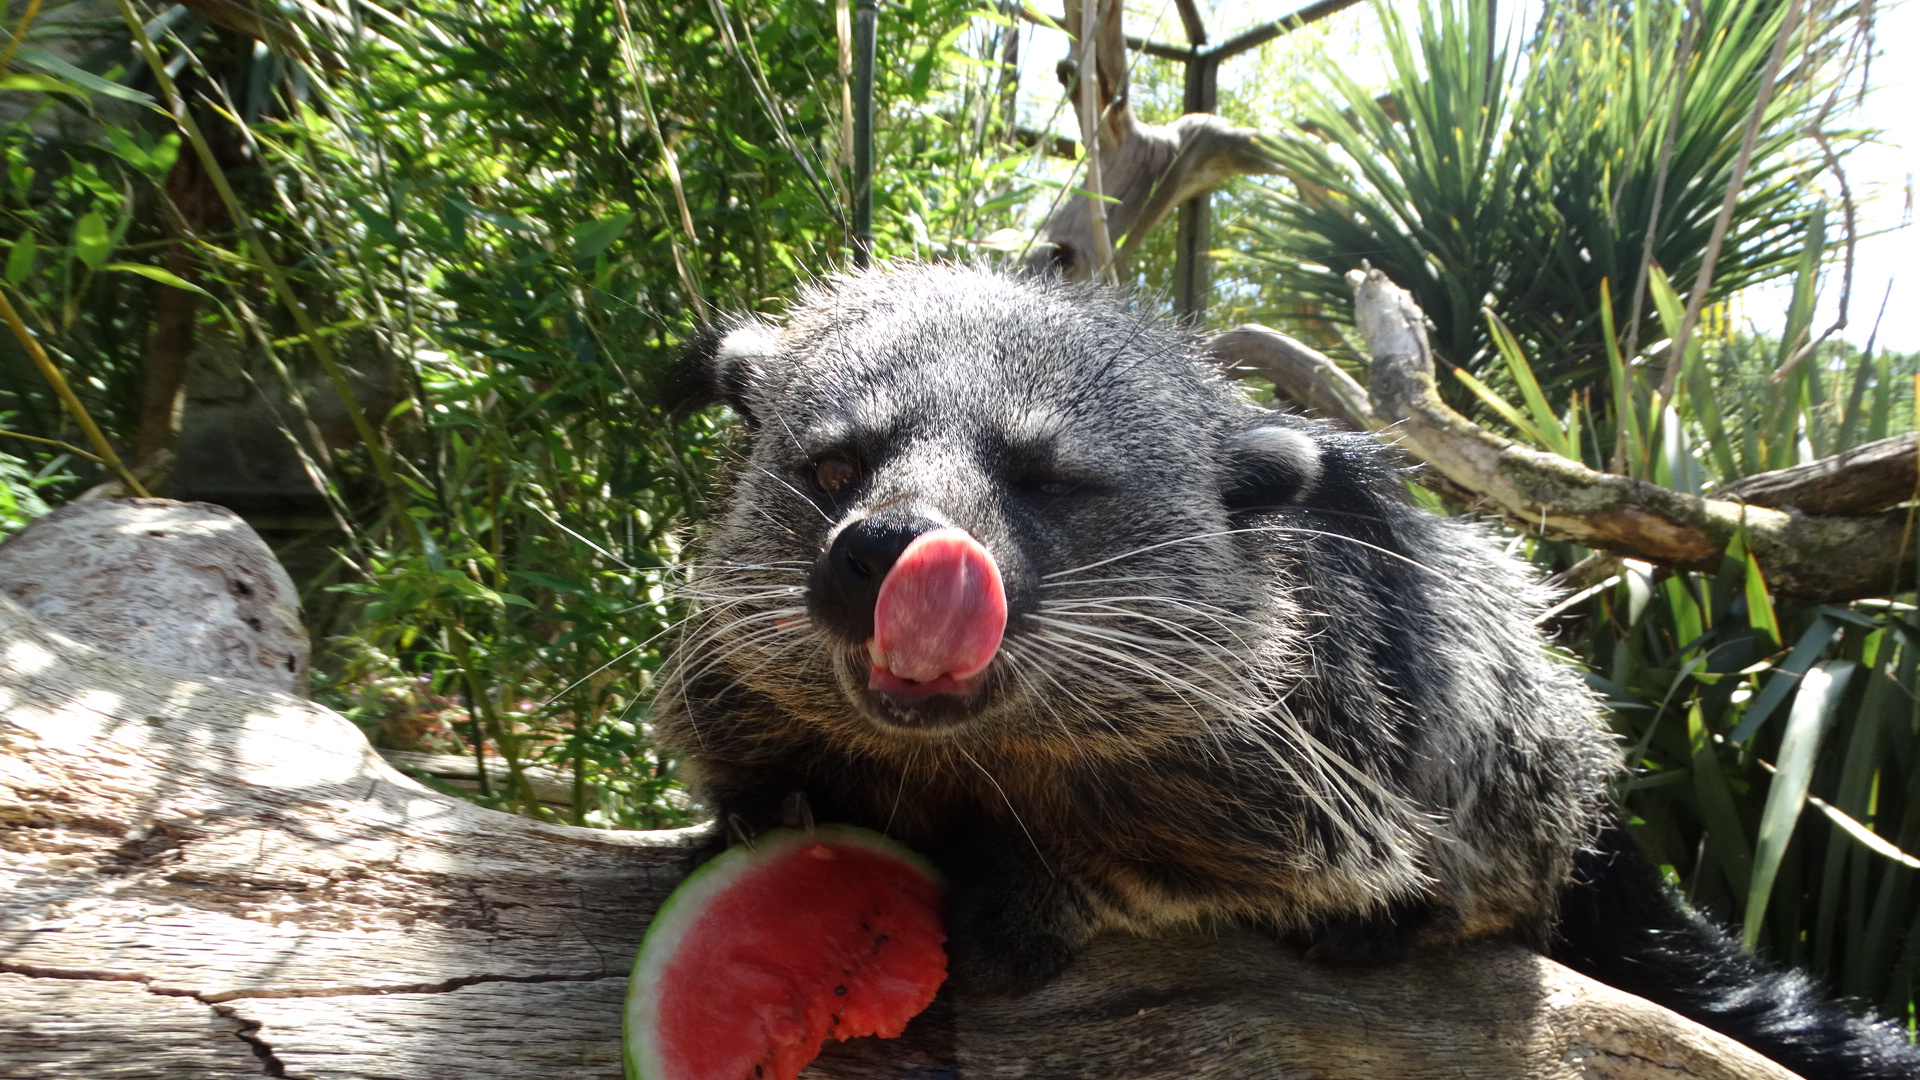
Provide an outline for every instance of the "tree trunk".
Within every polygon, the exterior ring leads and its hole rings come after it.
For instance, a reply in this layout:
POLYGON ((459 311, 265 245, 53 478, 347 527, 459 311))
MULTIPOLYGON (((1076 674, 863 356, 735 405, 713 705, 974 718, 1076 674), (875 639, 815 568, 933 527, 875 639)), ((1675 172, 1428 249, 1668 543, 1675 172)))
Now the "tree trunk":
MULTIPOLYGON (((12 1078, 457 1078, 465 1080, 620 1077, 620 1007, 627 971, 651 914, 680 879, 701 829, 629 834, 539 823, 437 794, 394 772, 343 717, 315 704, 239 678, 196 679, 75 642, 0 595, 0 1008, 0 1075, 12 1078)), ((1150 938, 1101 937, 1057 984, 1018 1002, 944 994, 900 1039, 831 1045, 806 1075, 818 1078, 999 1077, 1204 1078, 1208 1077, 1425 1078, 1789 1078, 1749 1051, 1647 1002, 1599 985, 1512 944, 1490 942, 1365 972, 1312 967, 1267 938, 1233 929, 1150 938)))

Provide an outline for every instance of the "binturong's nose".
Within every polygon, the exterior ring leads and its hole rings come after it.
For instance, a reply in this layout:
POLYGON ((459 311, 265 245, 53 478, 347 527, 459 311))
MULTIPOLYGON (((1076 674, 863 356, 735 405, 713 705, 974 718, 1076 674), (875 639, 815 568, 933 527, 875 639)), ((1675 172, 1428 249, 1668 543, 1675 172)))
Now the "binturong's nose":
POLYGON ((873 636, 875 607, 882 583, 903 552, 920 536, 944 527, 944 523, 916 514, 899 511, 883 511, 853 522, 841 530, 812 569, 808 599, 813 621, 849 641, 863 642, 873 636))
POLYGON ((883 511, 843 528, 814 568, 809 599, 814 619, 853 641, 865 641, 871 663, 869 687, 889 697, 909 701, 940 695, 969 696, 1000 647, 1007 620, 1007 603, 997 564, 988 549, 966 531, 914 514, 883 511))

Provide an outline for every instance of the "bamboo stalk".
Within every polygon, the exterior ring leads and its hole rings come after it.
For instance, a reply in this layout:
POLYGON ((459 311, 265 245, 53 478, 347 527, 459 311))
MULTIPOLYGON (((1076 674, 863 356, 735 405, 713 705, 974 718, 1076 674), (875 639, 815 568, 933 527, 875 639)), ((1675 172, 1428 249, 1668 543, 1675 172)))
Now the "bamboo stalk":
MULTIPOLYGON (((673 192, 682 228, 688 244, 697 256, 699 242, 692 220, 676 152, 654 109, 644 70, 633 42, 633 32, 625 0, 616 0, 615 5, 621 29, 621 49, 634 82, 647 121, 660 143, 663 163, 673 192)), ((668 242, 675 267, 696 316, 703 327, 710 325, 708 305, 697 284, 678 240, 669 233, 668 242)))
POLYGON ((878 9, 876 0, 857 0, 854 27, 854 102, 852 215, 853 257, 856 267, 866 268, 871 262, 873 244, 872 217, 873 127, 874 72, 878 9))
POLYGON ((212 149, 186 105, 156 48, 146 34, 143 23, 128 0, 116 0, 119 10, 156 81, 168 113, 190 142, 227 210, 249 246, 253 260, 264 273, 318 359, 364 445, 393 507, 408 533, 418 541, 419 525, 407 511, 406 489, 394 469, 329 344, 295 294, 293 288, 233 190, 212 149))
POLYGON ((52 387, 69 413, 74 418, 96 450, 99 461, 115 473, 130 493, 138 497, 150 497, 150 493, 126 467, 60 372, 28 329, 4 292, 0 290, 0 313, 32 361, 52 387))
POLYGON ((42 0, 29 0, 18 25, 4 50, 0 52, 0 74, 4 74, 10 64, 15 53, 38 15, 42 0))

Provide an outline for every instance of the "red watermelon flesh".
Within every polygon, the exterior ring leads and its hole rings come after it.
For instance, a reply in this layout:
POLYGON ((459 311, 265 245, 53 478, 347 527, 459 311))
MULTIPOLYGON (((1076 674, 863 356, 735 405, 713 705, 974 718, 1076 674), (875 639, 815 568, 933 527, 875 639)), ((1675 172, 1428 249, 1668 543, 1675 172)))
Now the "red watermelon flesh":
POLYGON ((864 1035, 895 1036, 931 1002, 946 974, 938 876, 922 859, 881 835, 847 826, 824 826, 810 832, 776 829, 757 837, 752 849, 736 846, 700 868, 681 885, 657 914, 636 961, 626 1005, 627 1070, 632 1080, 793 1080, 829 1037, 842 1040, 864 1035))

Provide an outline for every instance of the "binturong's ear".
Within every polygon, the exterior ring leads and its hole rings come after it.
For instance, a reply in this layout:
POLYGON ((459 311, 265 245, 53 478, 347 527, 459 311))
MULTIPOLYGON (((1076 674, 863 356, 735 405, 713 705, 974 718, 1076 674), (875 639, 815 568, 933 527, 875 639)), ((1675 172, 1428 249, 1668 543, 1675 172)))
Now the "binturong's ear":
POLYGON ((754 404, 756 387, 762 385, 769 369, 781 352, 776 330, 750 317, 725 326, 702 329, 689 343, 677 365, 671 396, 676 407, 696 408, 715 403, 726 404, 753 428, 760 422, 754 404))
POLYGON ((1229 511, 1253 511, 1284 508, 1307 497, 1322 473, 1321 447, 1309 433, 1291 427, 1257 426, 1230 439, 1225 448, 1224 500, 1229 511))

